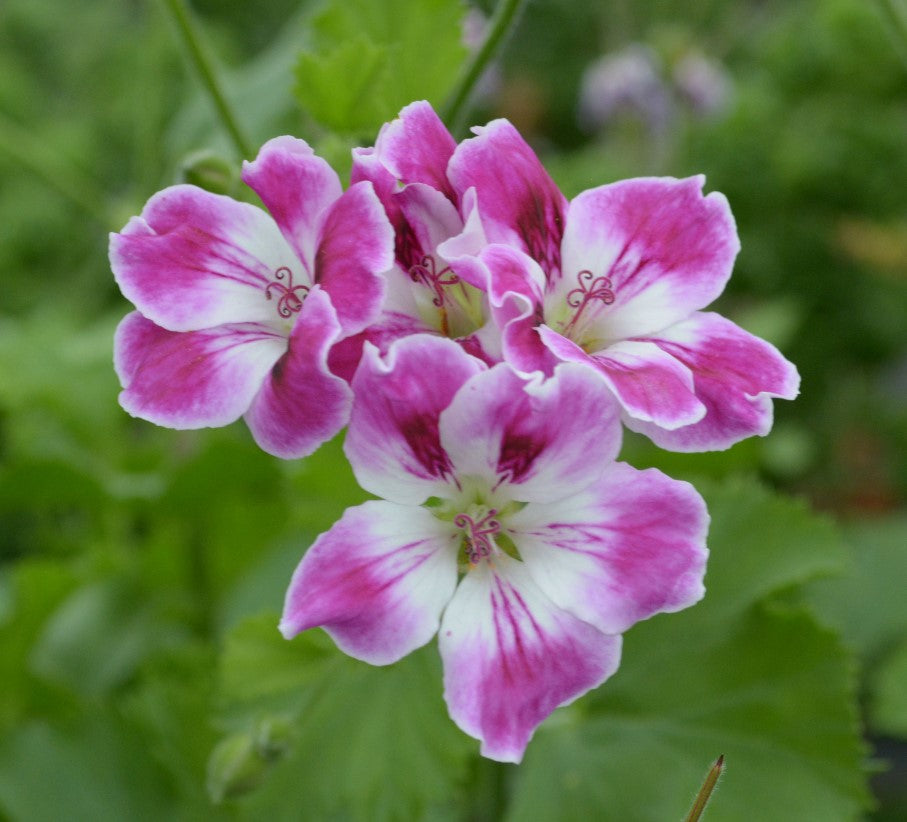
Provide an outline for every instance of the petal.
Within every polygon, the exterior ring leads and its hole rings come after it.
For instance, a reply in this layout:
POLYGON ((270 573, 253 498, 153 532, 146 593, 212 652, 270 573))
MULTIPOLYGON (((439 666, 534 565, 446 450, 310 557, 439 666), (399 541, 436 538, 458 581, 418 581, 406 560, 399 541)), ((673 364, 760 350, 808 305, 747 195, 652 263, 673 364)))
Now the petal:
POLYGON ((470 187, 475 187, 482 220, 489 241, 512 245, 528 254, 539 263, 549 279, 555 280, 560 274, 560 248, 567 202, 532 150, 507 120, 495 120, 483 128, 474 129, 478 136, 463 141, 457 148, 450 162, 448 174, 458 194, 462 196, 470 187))
POLYGON ((273 220, 261 209, 186 184, 165 189, 149 199, 141 216, 132 218, 120 234, 110 234, 110 264, 121 291, 148 319, 172 331, 198 330, 228 323, 277 321, 276 303, 269 299, 269 285, 282 276, 298 284, 308 281, 298 258, 283 238, 273 220))
POLYGON ((438 630, 441 612, 453 595, 457 578, 455 532, 423 508, 380 501, 371 501, 346 510, 342 518, 312 545, 297 568, 287 592, 280 630, 287 639, 311 627, 322 626, 346 654, 375 665, 391 664, 428 642, 438 630))
POLYGON ((482 479, 493 490, 500 489, 501 497, 526 502, 558 499, 581 490, 597 478, 607 463, 616 457, 621 444, 621 429, 617 405, 600 379, 586 367, 570 364, 559 366, 552 378, 543 381, 540 375, 528 380, 519 376, 505 363, 473 377, 459 390, 448 408, 441 413, 440 440, 453 465, 457 477, 473 476, 482 479))
POLYGON ((467 379, 484 368, 484 364, 465 353, 453 340, 426 335, 404 337, 393 344, 383 360, 374 347, 367 344, 352 384, 355 399, 344 449, 360 485, 371 493, 401 503, 418 504, 433 496, 448 497, 455 482, 449 457, 442 446, 438 431, 439 415, 467 379))
POLYGON ((315 257, 318 232, 325 210, 341 196, 342 190, 339 177, 325 160, 315 155, 313 149, 303 140, 283 135, 268 141, 262 146, 256 159, 243 164, 242 178, 259 196, 280 228, 281 232, 303 263, 309 284, 315 281, 315 257))
POLYGON ((418 247, 428 254, 435 254, 438 246, 446 240, 460 234, 464 227, 463 221, 454 205, 440 192, 423 184, 410 184, 400 191, 396 196, 410 229, 414 233, 418 247))
POLYGON ((114 345, 115 368, 123 388, 119 399, 123 408, 132 415, 169 428, 186 429, 222 426, 233 422, 245 413, 271 368, 287 348, 286 338, 266 326, 254 324, 229 325, 193 332, 174 332, 163 329, 136 311, 122 319, 116 331, 114 345))
POLYGON ((491 245, 479 257, 488 270, 488 288, 490 311, 495 324, 501 329, 504 359, 516 369, 527 374, 537 370, 550 375, 557 361, 542 341, 536 329, 543 322, 542 309, 545 280, 541 267, 527 255, 511 247, 500 245, 491 245))
POLYGON ((268 453, 287 459, 305 457, 340 431, 348 420, 352 399, 351 389, 343 379, 331 373, 327 366, 328 351, 339 333, 339 324, 328 296, 316 287, 307 297, 289 339, 287 352, 275 364, 246 414, 246 421, 258 445, 268 453))
POLYGON ((398 118, 382 127, 376 142, 375 150, 380 161, 396 179, 405 184, 423 183, 437 190, 453 201, 454 195, 446 175, 448 163, 456 147, 455 141, 429 103, 425 101, 417 101, 403 108, 398 118))
POLYGON ((771 430, 773 419, 772 396, 792 400, 799 392, 799 376, 794 365, 785 359, 775 347, 717 314, 697 311, 689 320, 673 326, 652 338, 653 342, 692 371, 696 395, 707 408, 704 418, 695 424, 667 432, 635 421, 628 421, 629 426, 645 434, 663 448, 684 452, 725 449, 744 438, 754 435, 764 436, 771 430))
POLYGON ((531 504, 509 517, 505 526, 536 584, 554 603, 606 633, 622 633, 638 621, 657 613, 678 611, 700 600, 704 593, 703 580, 707 555, 705 542, 709 519, 703 500, 691 485, 671 479, 653 468, 641 472, 621 462, 611 465, 602 478, 580 493, 550 504, 531 504))
POLYGON ((539 326, 538 333, 545 346, 562 361, 582 363, 596 371, 615 395, 628 417, 671 429, 697 422, 704 416, 705 409, 694 393, 693 378, 688 368, 652 342, 642 341, 619 342, 591 355, 585 353, 579 346, 545 326, 539 326))
POLYGON ((444 694, 452 720, 464 731, 482 742, 481 755, 500 761, 519 762, 536 728, 556 707, 569 703, 607 679, 619 666, 621 637, 604 634, 556 606, 537 587, 522 563, 501 555, 493 567, 486 561, 467 573, 444 614, 439 635, 439 645, 444 667, 444 694))
POLYGON ((725 197, 718 193, 702 196, 703 176, 680 180, 669 178, 643 178, 619 182, 584 192, 571 201, 563 243, 563 279, 557 288, 565 300, 568 289, 576 288, 580 272, 607 277, 614 301, 600 308, 595 326, 602 337, 611 341, 650 334, 671 325, 710 303, 721 293, 731 273, 739 245, 735 224, 725 197))
POLYGON ((362 182, 351 187, 329 208, 321 229, 317 254, 315 279, 330 296, 340 322, 343 337, 360 332, 378 317, 386 287, 382 273, 393 266, 394 231, 370 183, 362 182))

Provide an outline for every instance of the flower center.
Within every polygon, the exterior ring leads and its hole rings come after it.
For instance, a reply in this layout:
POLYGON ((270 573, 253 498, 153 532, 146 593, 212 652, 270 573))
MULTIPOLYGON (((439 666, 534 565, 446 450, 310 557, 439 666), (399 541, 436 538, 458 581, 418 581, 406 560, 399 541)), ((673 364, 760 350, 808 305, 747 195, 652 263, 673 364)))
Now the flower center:
POLYGON ((579 272, 576 277, 578 286, 567 293, 566 302, 569 307, 575 310, 572 317, 563 330, 564 336, 569 336, 571 331, 576 328, 583 313, 590 305, 597 302, 601 305, 610 305, 614 303, 615 297, 611 280, 605 276, 596 276, 588 269, 579 272))
POLYGON ((293 272, 287 266, 282 266, 274 272, 275 279, 267 283, 264 290, 268 300, 273 299, 273 295, 276 291, 278 296, 277 303, 277 312, 283 318, 288 318, 301 310, 304 301, 310 289, 306 284, 293 285, 293 272))
POLYGON ((432 304, 440 311, 440 330, 444 336, 450 336, 447 303, 452 303, 451 296, 445 293, 445 287, 457 285, 461 282, 458 276, 452 272, 450 267, 446 266, 439 270, 434 256, 429 254, 423 256, 419 262, 411 266, 408 273, 413 282, 424 285, 433 292, 432 304))
POLYGON ((485 510, 483 506, 477 511, 471 509, 470 513, 461 512, 455 516, 453 521, 455 525, 464 530, 464 546, 467 559, 471 565, 476 565, 480 560, 489 556, 497 549, 494 543, 494 535, 499 533, 501 528, 500 522, 495 519, 498 513, 495 508, 485 510))

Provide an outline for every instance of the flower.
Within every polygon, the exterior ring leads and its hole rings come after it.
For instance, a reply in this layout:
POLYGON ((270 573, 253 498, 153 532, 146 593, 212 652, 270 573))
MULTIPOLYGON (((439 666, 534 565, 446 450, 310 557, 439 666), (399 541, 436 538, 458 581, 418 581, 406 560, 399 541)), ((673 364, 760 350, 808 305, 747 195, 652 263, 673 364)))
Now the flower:
POLYGON ((139 309, 122 320, 115 337, 115 366, 123 388, 119 401, 130 414, 176 429, 227 425, 243 415, 257 443, 269 453, 286 458, 305 456, 347 424, 352 392, 345 381, 328 370, 328 351, 337 341, 360 332, 378 317, 386 285, 380 274, 392 264, 393 231, 370 183, 360 183, 343 192, 337 174, 302 140, 282 136, 265 143, 254 162, 244 164, 243 179, 260 197, 273 216, 256 207, 188 185, 177 185, 153 195, 141 214, 110 238, 110 263, 122 293, 139 309))
POLYGON ((473 191, 488 245, 475 254, 449 257, 460 275, 480 283, 484 275, 491 314, 501 329, 503 357, 522 372, 551 372, 557 362, 580 362, 600 377, 622 406, 625 423, 668 450, 687 451, 723 449, 748 436, 768 433, 772 423, 772 397, 792 399, 799 391, 798 371, 772 346, 717 314, 701 311, 722 293, 740 245, 726 198, 717 193, 702 196, 704 177, 631 179, 584 191, 568 203, 511 123, 497 119, 460 144, 451 159, 447 172, 455 192, 473 191))
POLYGON ((519 761, 536 727, 557 707, 570 702, 608 678, 618 668, 622 631, 655 613, 683 609, 702 597, 707 516, 702 500, 689 484, 672 480, 654 469, 639 471, 614 460, 620 447, 621 429, 616 407, 603 383, 589 369, 573 363, 559 364, 550 378, 520 376, 505 362, 489 368, 451 340, 422 334, 394 341, 384 358, 368 344, 353 382, 355 397, 345 449, 360 485, 381 498, 348 509, 336 524, 318 538, 300 562, 288 590, 280 629, 287 638, 321 625, 346 654, 376 665, 390 664, 438 636, 444 671, 445 697, 451 717, 467 733, 481 740, 482 755, 502 761, 519 761))
POLYGON ((457 339, 469 352, 489 362, 500 361, 500 341, 496 326, 490 322, 484 293, 477 286, 484 287, 484 279, 476 284, 459 275, 445 257, 445 241, 457 237, 456 254, 478 251, 486 244, 479 224, 471 191, 456 195, 445 173, 457 144, 429 103, 419 100, 403 108, 398 118, 382 127, 374 147, 354 149, 351 179, 355 182, 368 181, 373 184, 395 230, 395 264, 384 273, 389 285, 381 316, 368 329, 335 348, 330 361, 334 372, 352 378, 365 341, 373 343, 383 352, 397 338, 414 333, 431 333, 457 339))

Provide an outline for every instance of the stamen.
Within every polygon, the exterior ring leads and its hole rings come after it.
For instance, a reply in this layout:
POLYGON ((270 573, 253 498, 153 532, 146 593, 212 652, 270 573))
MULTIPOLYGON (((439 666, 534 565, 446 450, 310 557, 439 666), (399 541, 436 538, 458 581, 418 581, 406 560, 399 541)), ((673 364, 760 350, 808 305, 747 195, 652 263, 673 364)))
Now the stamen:
POLYGON ((443 335, 449 336, 448 320, 445 305, 444 287, 459 284, 459 277, 451 271, 449 265, 438 271, 435 259, 432 255, 424 255, 419 263, 413 265, 409 270, 409 275, 413 282, 423 284, 435 292, 431 303, 440 310, 441 320, 441 331, 443 335))
POLYGON ((493 552, 493 543, 491 537, 500 531, 500 523, 493 518, 498 514, 497 509, 490 509, 486 515, 477 521, 465 513, 459 513, 454 518, 454 524, 458 527, 468 531, 465 536, 466 545, 465 546, 467 557, 471 565, 476 565, 482 558, 487 557, 493 552))
POLYGON ((268 283, 265 288, 265 293, 268 300, 272 300, 272 289, 276 289, 279 294, 277 309, 279 315, 284 318, 288 318, 301 310, 305 298, 310 290, 308 286, 303 284, 293 285, 293 273, 288 267, 282 266, 275 271, 274 275, 276 279, 268 283), (280 282, 286 277, 287 283, 280 282))
POLYGON ((614 304, 615 296, 610 278, 603 276, 596 277, 590 270, 582 270, 577 275, 578 287, 568 292, 566 299, 567 305, 577 310, 564 330, 565 335, 573 327, 588 304, 595 299, 606 305, 614 304))

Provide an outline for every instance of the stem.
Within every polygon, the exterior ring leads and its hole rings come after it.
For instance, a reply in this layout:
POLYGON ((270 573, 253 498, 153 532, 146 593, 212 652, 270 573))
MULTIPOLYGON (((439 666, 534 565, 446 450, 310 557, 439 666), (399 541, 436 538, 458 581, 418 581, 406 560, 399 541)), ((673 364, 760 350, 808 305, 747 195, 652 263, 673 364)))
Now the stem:
POLYGON ((444 104, 442 118, 452 131, 460 131, 460 119, 463 115, 465 105, 476 84, 490 61, 498 50, 505 36, 515 23, 517 14, 525 4, 526 0, 499 0, 489 24, 487 34, 482 44, 466 64, 453 90, 444 104))
POLYGON ((713 765, 706 776, 704 781, 684 822, 698 822, 705 808, 709 801, 724 767, 724 757, 722 754, 713 765))
POLYGON ((234 145, 242 158, 251 158, 253 153, 224 95, 214 72, 213 65, 206 55, 194 27, 184 0, 164 0, 178 28, 201 80, 216 109, 218 114, 234 145))
POLYGON ((899 54, 903 62, 907 65, 907 13, 898 0, 877 0, 878 4, 881 8, 883 14, 887 19, 894 33, 897 42, 899 54))
POLYGON ((91 180, 83 176, 73 167, 63 168, 35 143, 35 137, 4 116, 0 115, 0 151, 5 153, 21 166, 37 176, 53 189, 79 207, 108 229, 115 229, 114 222, 105 205, 106 198, 91 180))

